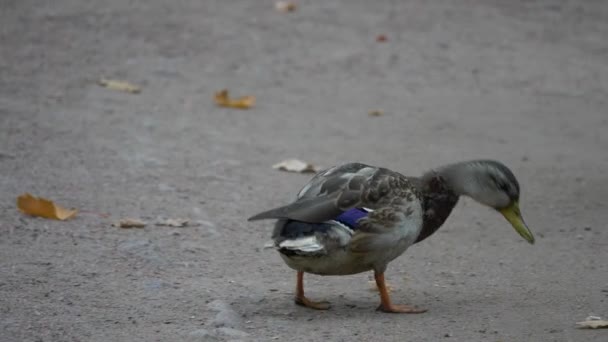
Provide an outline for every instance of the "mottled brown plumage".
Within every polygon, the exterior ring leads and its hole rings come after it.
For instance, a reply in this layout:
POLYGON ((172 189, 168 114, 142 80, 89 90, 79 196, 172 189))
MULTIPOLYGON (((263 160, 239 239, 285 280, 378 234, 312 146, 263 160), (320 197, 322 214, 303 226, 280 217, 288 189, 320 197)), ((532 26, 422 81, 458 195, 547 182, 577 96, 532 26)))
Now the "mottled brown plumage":
POLYGON ((419 179, 416 179, 414 182, 420 191, 422 197, 424 214, 423 219, 423 227, 415 243, 421 242, 437 231, 443 224, 452 211, 458 201, 459 197, 454 191, 450 189, 444 178, 435 171, 431 171, 419 179))

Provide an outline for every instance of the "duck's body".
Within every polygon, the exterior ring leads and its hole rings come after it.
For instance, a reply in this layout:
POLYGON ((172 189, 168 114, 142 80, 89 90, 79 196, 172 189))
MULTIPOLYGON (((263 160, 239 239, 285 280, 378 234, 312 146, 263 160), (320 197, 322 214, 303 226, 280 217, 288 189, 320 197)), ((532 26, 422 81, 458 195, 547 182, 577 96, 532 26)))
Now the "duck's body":
MULTIPOLYGON (((327 307, 304 298, 302 280, 303 272, 324 275, 349 275, 373 270, 381 293, 381 309, 390 312, 405 312, 416 313, 425 311, 413 307, 392 305, 386 292, 383 274, 390 262, 399 256, 413 244, 423 240, 435 232, 444 222, 456 204, 460 194, 468 194, 477 188, 461 186, 462 175, 468 178, 467 170, 468 164, 431 171, 419 178, 406 177, 395 171, 359 163, 349 163, 320 172, 299 192, 295 201, 291 204, 255 215, 249 220, 278 218, 273 235, 274 246, 288 266, 298 271, 296 303, 319 309, 327 307)), ((513 191, 519 193, 517 182, 508 169, 501 164, 494 162, 482 162, 490 165, 514 180, 513 191)), ((483 198, 486 202, 504 200, 504 198, 483 198)))
POLYGON ((343 212, 328 213, 318 217, 302 216, 301 220, 283 219, 277 222, 273 236, 276 246, 287 264, 292 268, 305 272, 323 275, 347 275, 373 270, 383 271, 388 263, 403 253, 418 238, 422 225, 422 208, 420 196, 407 178, 393 171, 356 163, 332 168, 320 173, 299 192, 296 202, 328 195, 333 198, 325 204, 330 210, 334 208, 345 208, 343 212))
MULTIPOLYGON (((337 221, 330 221, 323 223, 308 223, 290 220, 280 220, 275 228, 275 245, 288 266, 296 270, 319 275, 349 275, 374 270, 384 269, 388 263, 398 257, 414 242, 420 231, 420 227, 417 223, 422 219, 421 211, 419 207, 412 212, 411 220, 403 221, 389 234, 380 235, 369 239, 366 244, 375 246, 358 252, 352 237, 361 234, 358 226, 349 227, 337 221), (297 237, 293 235, 294 230, 302 232, 297 237)), ((369 216, 373 216, 373 212, 370 212, 369 216)), ((353 212, 360 209, 352 209, 353 212)))

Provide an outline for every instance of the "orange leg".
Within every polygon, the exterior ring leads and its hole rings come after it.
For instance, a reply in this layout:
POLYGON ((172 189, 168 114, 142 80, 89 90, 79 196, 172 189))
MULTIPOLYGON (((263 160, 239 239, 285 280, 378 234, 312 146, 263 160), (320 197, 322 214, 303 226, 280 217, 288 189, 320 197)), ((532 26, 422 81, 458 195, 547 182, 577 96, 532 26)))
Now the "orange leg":
POLYGON ((379 290, 381 299, 381 304, 377 309, 384 312, 393 313, 413 313, 411 314, 423 313, 427 311, 426 309, 421 309, 414 307, 406 305, 400 305, 392 304, 390 298, 388 291, 385 284, 384 273, 375 273, 374 274, 377 286, 379 290))
POLYGON ((327 310, 330 306, 329 302, 324 301, 320 302, 316 302, 312 301, 305 297, 304 292, 303 282, 303 278, 304 272, 298 270, 297 275, 297 281, 295 301, 296 304, 318 310, 327 310))

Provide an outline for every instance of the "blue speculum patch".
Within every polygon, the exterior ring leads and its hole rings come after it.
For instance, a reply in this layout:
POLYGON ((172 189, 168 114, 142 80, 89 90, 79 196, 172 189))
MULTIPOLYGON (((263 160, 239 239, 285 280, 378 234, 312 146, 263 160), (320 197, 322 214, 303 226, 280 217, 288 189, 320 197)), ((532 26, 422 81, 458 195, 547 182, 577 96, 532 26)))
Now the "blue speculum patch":
POLYGON ((345 225, 354 230, 356 230, 357 226, 357 221, 367 216, 369 211, 359 208, 354 208, 344 212, 334 219, 334 220, 339 222, 345 225))
MULTIPOLYGON (((291 220, 287 220, 283 229, 280 234, 285 238, 290 239, 295 239, 301 237, 313 235, 316 233, 324 233, 332 229, 333 224, 331 221, 319 223, 313 223, 291 220)), ((369 213, 366 209, 355 208, 344 212, 332 220, 340 223, 348 227, 352 230, 358 230, 357 222, 362 218, 366 217, 369 213)))

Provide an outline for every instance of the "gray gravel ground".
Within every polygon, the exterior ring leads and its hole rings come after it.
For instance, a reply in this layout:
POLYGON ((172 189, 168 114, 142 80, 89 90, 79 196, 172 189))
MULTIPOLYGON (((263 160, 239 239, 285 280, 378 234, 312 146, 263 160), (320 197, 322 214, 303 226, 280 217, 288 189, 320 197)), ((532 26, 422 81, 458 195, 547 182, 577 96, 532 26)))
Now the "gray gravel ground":
POLYGON ((608 317, 608 133, 608 4, 604 1, 376 1, 300 0, 296 12, 285 14, 274 11, 274 1, 250 0, 47 1, 1 0, 0 13, 0 341, 325 341, 608 341, 608 331, 575 329, 575 323, 591 314, 608 317), (349 160, 386 166, 413 176, 437 165, 470 158, 497 158, 513 168, 523 186, 522 210, 539 241, 530 247, 494 212, 464 199, 442 230, 392 263, 387 273, 395 302, 408 302, 430 309, 423 315, 393 315, 376 312, 377 294, 370 290, 368 274, 343 277, 306 277, 310 298, 331 300, 333 308, 324 313, 295 306, 291 298, 296 276, 274 252, 262 249, 271 232, 271 222, 247 223, 245 217, 289 200, 309 176, 273 171, 271 164, 293 156, 327 166, 349 160), (15 208, 15 196, 27 191, 82 210, 74 220, 60 222, 22 216, 15 208), (129 216, 154 221, 156 217, 188 217, 199 225, 186 228, 149 227, 129 230, 109 226, 112 221, 129 216), (221 109, 212 104, 213 93, 221 88, 258 97, 258 106, 248 111, 221 109), (134 95, 104 89, 94 83, 101 76, 130 80, 143 86, 142 94, 134 95), (385 116, 368 117, 368 110, 383 109, 385 116), (387 42, 375 42, 379 33, 387 36, 387 42))

